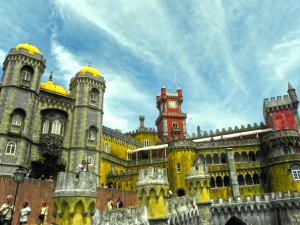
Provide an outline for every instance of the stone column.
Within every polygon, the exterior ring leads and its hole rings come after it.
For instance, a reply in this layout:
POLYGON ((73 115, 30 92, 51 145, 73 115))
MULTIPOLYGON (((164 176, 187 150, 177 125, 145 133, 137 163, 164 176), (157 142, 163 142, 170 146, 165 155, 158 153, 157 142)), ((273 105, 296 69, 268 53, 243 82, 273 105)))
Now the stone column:
POLYGON ((240 196, 240 192, 239 187, 237 174, 235 165, 233 149, 231 148, 227 148, 226 150, 227 154, 229 169, 231 181, 231 186, 233 198, 236 200, 238 196, 239 198, 240 196))

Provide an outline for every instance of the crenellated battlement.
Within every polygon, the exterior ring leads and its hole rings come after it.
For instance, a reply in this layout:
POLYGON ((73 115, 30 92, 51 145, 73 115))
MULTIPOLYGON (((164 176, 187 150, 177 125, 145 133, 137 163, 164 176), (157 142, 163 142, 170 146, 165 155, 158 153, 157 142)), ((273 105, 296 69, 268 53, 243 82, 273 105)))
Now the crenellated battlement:
POLYGON ((53 198, 60 197, 73 196, 75 197, 80 196, 93 197, 97 197, 96 187, 97 177, 95 173, 87 172, 81 172, 77 173, 71 172, 60 172, 58 175, 57 179, 56 186, 53 196, 55 197, 53 198))
POLYGON ((166 168, 160 168, 148 167, 150 168, 141 169, 139 172, 138 178, 137 187, 141 186, 150 185, 169 185, 167 178, 167 172, 166 168))
POLYGON ((140 127, 134 131, 128 132, 128 134, 134 135, 141 132, 154 133, 156 133, 157 132, 155 128, 148 128, 144 127, 140 127))
POLYGON ((292 206, 292 204, 298 207, 300 206, 300 198, 299 193, 297 190, 293 190, 291 195, 290 191, 280 192, 274 192, 266 194, 261 195, 263 196, 258 195, 254 195, 252 200, 250 196, 245 196, 244 200, 239 197, 238 197, 236 201, 233 200, 232 197, 228 197, 226 201, 222 198, 218 198, 218 200, 216 203, 212 198, 211 200, 212 206, 212 210, 217 207, 219 211, 222 207, 231 208, 239 211, 243 208, 246 209, 248 208, 252 210, 253 210, 255 206, 258 210, 261 209, 265 209, 268 207, 272 207, 272 203, 278 203, 280 205, 292 206))
POLYGON ((264 108, 273 108, 287 106, 292 106, 292 102, 289 96, 287 95, 282 96, 284 97, 280 96, 277 96, 277 98, 273 97, 269 98, 265 98, 264 101, 264 108))
POLYGON ((140 146, 140 145, 139 141, 138 141, 133 138, 121 133, 121 131, 112 129, 104 126, 103 125, 102 130, 104 137, 105 135, 110 136, 114 138, 116 138, 120 140, 136 146, 140 146))
POLYGON ((206 138, 210 137, 226 135, 230 134, 239 133, 261 129, 266 129, 267 127, 262 121, 259 125, 256 123, 252 124, 254 125, 249 124, 245 126, 243 125, 242 124, 240 128, 237 126, 233 127, 229 127, 227 130, 224 128, 220 129, 222 130, 216 129, 215 133, 213 130, 208 131, 210 132, 200 130, 200 127, 198 127, 198 132, 196 136, 193 132, 192 137, 192 139, 199 138, 206 138))

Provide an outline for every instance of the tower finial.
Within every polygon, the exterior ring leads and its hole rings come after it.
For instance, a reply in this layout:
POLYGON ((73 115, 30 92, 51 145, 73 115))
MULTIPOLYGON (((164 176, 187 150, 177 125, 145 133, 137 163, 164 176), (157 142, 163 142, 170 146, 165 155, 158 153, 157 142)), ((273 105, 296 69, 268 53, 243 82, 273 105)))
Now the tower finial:
POLYGON ((88 67, 91 67, 91 62, 89 62, 88 67))
POLYGON ((32 41, 33 40, 29 39, 28 44, 31 45, 32 45, 32 41))
POLYGON ((52 81, 52 76, 53 72, 51 70, 49 77, 49 81, 52 81))

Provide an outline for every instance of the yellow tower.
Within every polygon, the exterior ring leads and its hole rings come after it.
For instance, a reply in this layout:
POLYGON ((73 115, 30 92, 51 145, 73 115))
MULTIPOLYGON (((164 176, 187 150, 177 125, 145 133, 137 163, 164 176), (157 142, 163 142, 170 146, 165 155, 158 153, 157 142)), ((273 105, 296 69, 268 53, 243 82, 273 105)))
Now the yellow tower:
POLYGON ((164 168, 157 168, 149 167, 151 168, 140 169, 137 185, 138 204, 142 205, 147 207, 147 212, 149 220, 155 221, 162 225, 164 224, 168 224, 169 215, 168 208, 168 199, 167 201, 168 196, 169 184, 167 180, 167 170, 164 168))
POLYGON ((96 186, 97 176, 93 173, 85 172, 81 172, 77 175, 71 172, 63 172, 58 174, 55 192, 54 193, 54 207, 53 214, 56 219, 56 224, 61 225, 66 225, 64 224, 73 225, 91 225, 91 217, 94 215, 96 207, 96 201, 97 197, 96 186))
POLYGON ((170 184, 170 188, 175 196, 184 196, 187 192, 186 179, 185 181, 186 175, 191 173, 191 169, 195 163, 197 159, 196 150, 194 144, 191 140, 183 140, 178 140, 170 142, 167 150, 168 168, 168 179, 171 180, 170 184))

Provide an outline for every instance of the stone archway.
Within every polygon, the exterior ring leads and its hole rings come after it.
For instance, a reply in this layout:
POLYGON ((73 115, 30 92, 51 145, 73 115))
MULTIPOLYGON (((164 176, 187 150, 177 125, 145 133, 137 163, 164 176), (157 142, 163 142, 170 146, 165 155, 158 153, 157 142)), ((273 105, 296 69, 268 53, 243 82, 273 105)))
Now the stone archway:
POLYGON ((246 223, 237 217, 236 216, 232 216, 226 223, 225 225, 248 225, 246 223))

